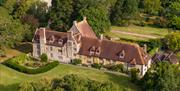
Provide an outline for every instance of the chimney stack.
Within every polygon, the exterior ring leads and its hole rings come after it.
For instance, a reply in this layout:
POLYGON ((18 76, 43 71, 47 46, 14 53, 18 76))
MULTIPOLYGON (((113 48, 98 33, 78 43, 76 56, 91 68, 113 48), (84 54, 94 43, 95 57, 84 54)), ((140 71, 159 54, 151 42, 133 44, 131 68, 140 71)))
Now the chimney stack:
POLYGON ((103 40, 103 34, 100 34, 100 40, 103 40))
POLYGON ((76 25, 77 23, 77 21, 73 21, 73 25, 76 25))
POLYGON ((144 51, 147 52, 147 46, 148 45, 144 44, 144 51))
POLYGON ((84 16, 83 19, 84 20, 86 21, 87 18, 84 16))

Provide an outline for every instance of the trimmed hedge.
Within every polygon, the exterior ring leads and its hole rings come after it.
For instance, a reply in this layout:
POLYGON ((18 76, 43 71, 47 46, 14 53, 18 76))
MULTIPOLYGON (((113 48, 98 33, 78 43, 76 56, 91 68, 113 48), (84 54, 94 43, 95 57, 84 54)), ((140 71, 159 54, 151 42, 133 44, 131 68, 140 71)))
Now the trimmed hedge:
POLYGON ((24 66, 23 66, 11 61, 12 60, 6 60, 8 61, 4 62, 5 65, 18 71, 29 74, 36 74, 46 72, 51 69, 52 69, 57 66, 58 66, 59 62, 57 61, 52 62, 45 65, 39 68, 35 69, 31 69, 24 66))

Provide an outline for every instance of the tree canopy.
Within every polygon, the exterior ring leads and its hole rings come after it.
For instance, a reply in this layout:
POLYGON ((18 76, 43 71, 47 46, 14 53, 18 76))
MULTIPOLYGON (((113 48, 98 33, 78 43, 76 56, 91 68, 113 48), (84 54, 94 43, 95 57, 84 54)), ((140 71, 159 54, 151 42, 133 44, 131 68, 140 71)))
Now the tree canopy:
POLYGON ((178 70, 178 67, 177 67, 173 65, 171 65, 167 62, 160 62, 154 65, 149 69, 145 75, 142 80, 142 85, 144 89, 144 90, 151 91, 178 91, 180 83, 180 77, 179 77, 177 72, 180 72, 176 70, 178 70))

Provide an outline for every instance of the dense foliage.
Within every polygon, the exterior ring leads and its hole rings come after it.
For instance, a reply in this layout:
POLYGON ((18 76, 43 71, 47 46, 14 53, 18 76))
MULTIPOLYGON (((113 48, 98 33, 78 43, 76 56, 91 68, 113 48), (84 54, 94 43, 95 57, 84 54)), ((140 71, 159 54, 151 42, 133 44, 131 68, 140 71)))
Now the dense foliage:
POLYGON ((21 62, 27 60, 27 56, 18 56, 20 57, 12 58, 4 62, 3 64, 18 71, 29 74, 36 74, 46 72, 51 69, 52 69, 58 65, 59 63, 60 62, 56 61, 48 63, 45 65, 41 67, 35 69, 29 68, 20 64, 19 62, 21 62))
POLYGON ((143 78, 141 83, 143 88, 145 89, 143 90, 152 91, 178 91, 180 89, 179 87, 180 83, 180 79, 179 74, 180 74, 178 70, 179 70, 178 67, 175 66, 170 64, 167 62, 160 62, 158 63, 153 65, 147 72, 143 78))
POLYGON ((168 49, 175 51, 179 51, 180 49, 180 32, 175 32, 171 33, 167 35, 166 35, 165 39, 164 43, 165 41, 165 45, 169 48, 168 49))
POLYGON ((126 72, 126 71, 123 64, 111 65, 112 64, 108 65, 103 66, 108 69, 108 70, 120 72, 126 72))
POLYGON ((101 69, 102 65, 102 64, 95 63, 91 65, 92 67, 97 69, 101 69))
POLYGON ((17 91, 118 91, 116 86, 113 83, 109 82, 98 82, 93 80, 87 79, 84 78, 77 75, 73 75, 74 74, 70 75, 67 75, 62 78, 56 78, 51 80, 47 79, 44 79, 39 82, 24 82, 19 85, 19 90, 17 91))
POLYGON ((44 53, 40 56, 41 60, 41 61, 46 62, 48 61, 48 56, 44 53))
POLYGON ((82 60, 80 59, 73 59, 72 62, 72 64, 77 65, 82 63, 82 60))

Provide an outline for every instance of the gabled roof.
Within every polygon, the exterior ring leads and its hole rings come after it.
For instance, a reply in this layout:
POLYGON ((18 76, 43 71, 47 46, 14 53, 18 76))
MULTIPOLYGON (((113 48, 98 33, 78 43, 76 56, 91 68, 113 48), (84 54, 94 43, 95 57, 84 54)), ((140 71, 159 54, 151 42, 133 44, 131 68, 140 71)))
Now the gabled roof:
POLYGON ((76 27, 83 37, 96 38, 97 38, 96 34, 93 32, 92 28, 88 23, 86 19, 86 17, 84 17, 83 21, 77 22, 75 20, 75 25, 76 27))
POLYGON ((61 47, 62 46, 67 42, 67 39, 68 35, 67 37, 68 33, 66 32, 60 32, 54 31, 50 29, 46 28, 41 28, 37 30, 36 29, 35 37, 34 35, 33 42, 38 43, 40 42, 40 37, 46 38, 46 44, 48 45, 57 46, 61 47), (63 41, 62 45, 58 43, 59 39, 63 40, 63 41), (54 38, 54 41, 51 41, 52 37, 54 38), (44 37, 43 34, 43 32, 45 32, 45 36, 44 37), (45 29, 45 31, 42 30, 45 29))
POLYGON ((140 65, 145 64, 146 64, 149 59, 150 58, 145 56, 149 56, 147 54, 143 53, 141 49, 138 45, 122 43, 118 42, 116 42, 108 40, 102 40, 91 38, 86 37, 82 37, 81 43, 82 43, 79 53, 81 55, 89 56, 93 56, 110 60, 120 61, 124 62, 129 63, 133 60, 135 59, 136 63, 140 65), (92 46, 99 47, 101 48, 101 52, 100 55, 90 55, 89 50, 92 46), (119 52, 123 51, 123 49, 125 53, 125 57, 123 58, 119 58, 119 52))

